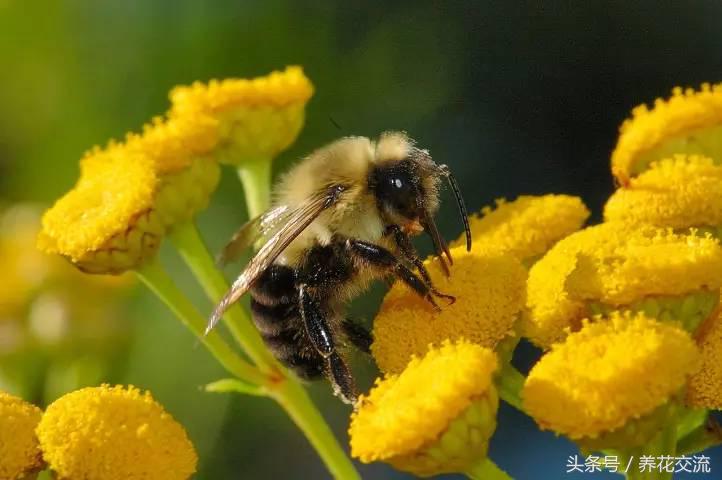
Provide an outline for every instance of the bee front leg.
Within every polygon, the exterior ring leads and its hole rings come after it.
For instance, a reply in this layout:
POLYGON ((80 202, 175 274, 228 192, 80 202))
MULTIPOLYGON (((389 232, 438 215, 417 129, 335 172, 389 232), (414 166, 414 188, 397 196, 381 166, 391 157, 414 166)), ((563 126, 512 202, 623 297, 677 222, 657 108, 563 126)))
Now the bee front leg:
POLYGON ((408 234, 403 232, 399 225, 389 225, 387 228, 387 234, 391 234, 402 255, 415 266, 433 294, 438 297, 448 299, 451 305, 456 301, 456 297, 442 293, 435 288, 428 272, 423 262, 419 257, 414 247, 408 234))
POLYGON ((371 354, 371 346, 373 342, 373 338, 371 332, 365 327, 359 323, 347 318, 342 321, 341 326, 342 329, 349 342, 359 350, 367 354, 371 354))
POLYGON ((306 333, 313 346, 326 361, 326 374, 331 382, 335 394, 345 402, 353 405, 357 398, 354 381, 349 369, 342 357, 336 351, 334 335, 328 323, 320 302, 309 293, 306 286, 302 284, 299 288, 299 309, 306 333))
POLYGON ((355 239, 348 239, 346 242, 346 247, 352 257, 358 262, 380 270, 385 273, 394 275, 410 287, 418 294, 429 302, 436 310, 440 310, 433 297, 431 288, 399 260, 393 253, 381 246, 361 240, 355 239))

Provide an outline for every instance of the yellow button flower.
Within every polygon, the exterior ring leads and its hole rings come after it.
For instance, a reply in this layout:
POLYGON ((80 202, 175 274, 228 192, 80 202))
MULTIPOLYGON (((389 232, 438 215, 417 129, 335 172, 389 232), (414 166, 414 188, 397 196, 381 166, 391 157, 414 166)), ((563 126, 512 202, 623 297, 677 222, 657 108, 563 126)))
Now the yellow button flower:
POLYGON ((628 447, 644 443, 657 433, 665 419, 663 407, 682 389, 691 374, 698 368, 700 359, 696 345, 687 332, 672 325, 658 322, 639 314, 635 316, 613 314, 609 321, 586 324, 583 329, 570 335, 564 343, 556 344, 531 370, 522 393, 524 408, 542 428, 549 429, 583 443, 588 442, 598 447, 628 447))
POLYGON ((136 266, 144 259, 154 254, 164 233, 163 225, 153 211, 154 196, 159 184, 159 177, 149 163, 149 159, 141 154, 128 152, 118 146, 105 150, 96 152, 94 160, 86 162, 85 171, 73 189, 60 199, 43 215, 42 228, 38 238, 38 246, 43 252, 64 255, 83 270, 100 273, 108 272, 117 273, 136 266))
POLYGON ((199 211, 206 207, 220 177, 220 168, 210 155, 218 141, 218 123, 209 117, 200 115, 192 119, 171 119, 165 122, 156 118, 153 124, 146 127, 142 135, 129 134, 127 144, 112 143, 105 149, 94 148, 81 161, 81 175, 75 187, 57 202, 43 217, 43 229, 38 238, 38 247, 45 252, 63 255, 83 270, 92 273, 119 273, 139 266, 155 254, 165 233, 175 225, 189 220, 199 211))
POLYGON ((633 109, 632 117, 624 122, 620 129, 620 135, 615 149, 612 154, 612 172, 622 185, 628 185, 629 179, 646 170, 651 162, 672 156, 677 153, 700 154, 711 157, 716 161, 722 161, 722 84, 714 85, 704 84, 700 90, 674 88, 671 99, 657 99, 651 109, 644 104, 633 109))
POLYGON ((136 388, 110 387, 105 385, 97 388, 85 388, 62 397, 49 406, 36 430, 45 459, 51 469, 64 479, 109 480, 125 480, 144 479, 173 480, 187 479, 195 472, 197 461, 196 453, 183 428, 147 393, 142 393, 136 388))
POLYGON ((722 167, 709 158, 695 155, 675 155, 674 157, 651 163, 650 168, 631 180, 628 187, 618 189, 610 198, 606 204, 604 213, 606 221, 620 221, 636 224, 647 224, 678 229, 694 227, 710 227, 715 230, 722 225, 722 167))
POLYGON ((687 404, 693 407, 722 410, 722 317, 718 310, 700 329, 697 335, 697 342, 701 351, 702 361, 702 366, 699 371, 694 374, 688 385, 687 404))
POLYGON ((173 117, 194 117, 200 113, 211 115, 220 121, 222 143, 216 157, 223 163, 238 165, 247 160, 271 159, 292 144, 303 126, 305 105, 313 94, 313 86, 300 67, 292 66, 282 71, 276 71, 266 76, 249 79, 226 79, 221 81, 213 80, 206 84, 197 82, 190 86, 176 86, 170 93, 173 117))
POLYGON ((707 300, 708 295, 721 287, 722 279, 718 274, 722 266, 722 249, 715 239, 691 234, 675 234, 663 229, 647 226, 635 228, 619 223, 607 223, 582 230, 561 241, 542 259, 531 268, 527 285, 527 310, 521 323, 523 333, 539 345, 546 346, 563 338, 569 329, 576 330, 582 318, 592 313, 591 307, 603 305, 616 309, 646 310, 655 307, 644 302, 655 299, 674 301, 675 305, 657 304, 655 315, 667 308, 675 312, 675 320, 684 321, 686 314, 699 321, 701 311, 713 307, 707 300))
POLYGON ((464 472, 475 462, 485 459, 489 439, 495 429, 498 398, 491 377, 497 366, 496 357, 491 350, 463 341, 458 343, 444 342, 442 346, 430 349, 422 359, 414 358, 401 374, 388 376, 376 382, 369 394, 360 398, 357 410, 352 415, 349 431, 352 455, 364 462, 385 461, 400 469, 424 476, 447 472, 464 472))
MULTIPOLYGON (((496 208, 486 207, 482 210, 482 216, 474 216, 469 219, 474 243, 483 244, 485 249, 493 248, 501 252, 510 254, 524 262, 535 259, 544 253, 559 240, 579 229, 591 214, 580 198, 567 195, 549 195, 541 196, 521 196, 511 202, 499 199, 496 203, 496 208)), ((465 244, 464 234, 451 244, 455 246, 465 244)))
POLYGON ((463 338, 493 349, 501 340, 513 334, 515 322, 523 307, 526 272, 519 262, 511 257, 486 252, 480 247, 474 246, 471 252, 467 252, 465 245, 450 249, 455 262, 451 269, 451 275, 447 277, 433 258, 425 262, 435 286, 442 292, 456 297, 456 301, 450 305, 439 298, 441 311, 437 311, 415 293, 398 281, 388 293, 374 322, 372 353, 382 371, 389 373, 397 373, 403 370, 413 355, 422 356, 431 343, 437 344, 447 339, 455 340, 463 338))
POLYGON ((138 150, 153 160, 156 164, 156 170, 160 175, 181 170, 190 166, 192 162, 200 157, 210 155, 217 146, 219 141, 219 125, 217 120, 209 115, 199 115, 165 119, 161 117, 155 117, 150 124, 144 126, 142 134, 131 133, 127 135, 126 144, 130 150, 138 150))
POLYGON ((35 429, 42 414, 41 410, 19 398, 0 391, 0 478, 7 480, 25 479, 25 475, 41 469, 42 465, 42 458, 35 433, 35 429))

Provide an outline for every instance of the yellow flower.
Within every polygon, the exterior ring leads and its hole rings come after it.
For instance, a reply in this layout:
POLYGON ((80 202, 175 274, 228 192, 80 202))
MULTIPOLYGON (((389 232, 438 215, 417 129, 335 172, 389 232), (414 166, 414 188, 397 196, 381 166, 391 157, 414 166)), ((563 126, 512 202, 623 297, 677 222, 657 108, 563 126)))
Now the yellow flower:
POLYGON ((40 420, 42 413, 40 409, 16 397, 0 391, 0 478, 6 480, 25 479, 25 475, 42 468, 42 458, 35 432, 35 428, 40 420))
POLYGON ((421 359, 414 357, 402 373, 379 379, 368 395, 361 397, 357 409, 352 415, 349 431, 352 455, 364 462, 383 461, 388 462, 400 469, 424 476, 447 472, 465 472, 470 463, 478 461, 486 456, 488 440, 495 429, 498 398, 491 377, 497 366, 496 357, 491 350, 463 341, 455 344, 447 341, 441 347, 433 348, 421 359))
MULTIPOLYGON (((558 241, 580 228, 586 220, 590 213, 579 197, 552 194, 541 196, 521 196, 511 202, 497 200, 495 209, 486 206, 482 211, 482 216, 474 216, 469 219, 474 243, 484 244, 484 248, 494 248, 501 252, 508 253, 523 261, 531 260, 543 254, 558 241)), ((465 237, 463 235, 452 243, 453 246, 465 244, 465 237)))
POLYGON ((652 109, 643 104, 632 111, 632 117, 622 124, 617 145, 612 155, 612 172, 622 185, 626 185, 631 178, 646 170, 651 162, 672 156, 677 153, 700 154, 711 157, 717 161, 722 161, 722 84, 715 85, 703 84, 699 90, 674 88, 672 97, 666 100, 657 99, 652 109))
POLYGON ((606 221, 621 221, 633 224, 647 224, 678 229, 694 227, 710 227, 716 229, 722 226, 722 167, 709 158, 695 155, 676 155, 672 158, 652 162, 650 168, 631 180, 628 187, 618 189, 607 202, 604 213, 606 221))
POLYGON ((43 217, 43 229, 38 238, 38 248, 48 253, 56 253, 67 257, 81 269, 91 273, 117 273, 137 267, 155 254, 165 233, 175 225, 189 220, 199 211, 206 207, 220 177, 220 168, 210 155, 218 140, 216 120, 200 115, 191 119, 171 119, 166 122, 157 119, 139 135, 130 134, 126 144, 111 143, 105 150, 96 148, 87 153, 81 161, 81 175, 75 187, 57 202, 43 217))
POLYGON ((688 384, 687 404, 693 407, 722 410, 722 317, 717 310, 700 329, 697 335, 697 342, 701 351, 702 367, 693 376, 688 384))
POLYGON ((135 387, 105 386, 82 389, 62 397, 49 406, 36 430, 44 457, 49 466, 62 479, 111 480, 156 479, 160 480, 187 479, 195 472, 197 461, 196 453, 183 428, 147 393, 142 393, 135 387))
POLYGON ((226 79, 221 81, 213 80, 206 84, 197 82, 190 86, 178 86, 171 91, 172 117, 193 117, 199 114, 208 114, 219 120, 221 132, 221 145, 217 153, 220 162, 238 165, 249 159, 271 159, 292 144, 303 126, 305 105, 313 94, 313 86, 300 67, 292 65, 281 72, 277 70, 266 76, 249 79, 226 79))
POLYGON ((476 246, 468 253, 464 245, 450 249, 455 262, 450 277, 446 277, 435 259, 430 259, 425 262, 435 286, 442 292, 456 297, 456 301, 449 306, 444 299, 439 299, 441 311, 437 311, 415 293, 398 281, 388 293, 374 322, 372 353, 382 371, 389 373, 398 373, 404 368, 413 355, 422 356, 432 342, 437 344, 447 339, 455 340, 463 338, 486 347, 494 348, 503 338, 513 335, 514 323, 523 307, 526 272, 519 262, 512 257, 487 253, 476 246))
POLYGON ((156 163, 156 170, 160 175, 181 170, 190 166, 192 162, 200 157, 210 155, 217 146, 219 141, 219 125, 217 120, 207 115, 195 115, 178 118, 163 119, 163 117, 155 117, 151 124, 144 126, 142 134, 129 133, 126 139, 126 143, 129 149, 141 151, 156 163))
POLYGON ((67 257, 81 269, 96 273, 117 273, 134 267, 156 252, 164 232, 163 224, 153 210, 154 196, 159 185, 159 178, 147 157, 116 146, 103 151, 96 151, 93 161, 85 161, 85 170, 74 188, 58 201, 43 215, 42 228, 38 238, 38 248, 47 253, 56 253, 67 257))
MULTIPOLYGON (((668 307, 678 314, 675 320, 684 321, 687 314, 699 321, 701 310, 712 307, 705 299, 722 285, 722 278, 718 274, 722 266, 722 249, 715 239, 691 234, 683 235, 648 226, 635 228, 619 223, 607 223, 585 229, 562 240, 531 268, 527 285, 527 309, 521 323, 523 333, 539 345, 546 346, 563 338, 569 329, 578 329, 581 319, 591 313, 591 306, 618 309, 646 310, 655 306, 644 302, 649 300, 672 301, 677 303, 656 305, 655 315, 668 307), (684 304, 688 297, 692 298, 692 304, 684 304)), ((690 319, 689 326, 695 327, 690 319)))
POLYGON ((579 332, 571 334, 564 343, 556 344, 532 369, 527 379, 522 393, 524 408, 543 429, 549 429, 585 444, 607 447, 627 447, 646 442, 660 430, 659 420, 665 419, 665 405, 682 389, 689 377, 699 366, 699 352, 688 333, 672 325, 658 322, 639 314, 635 316, 614 314, 608 322, 587 323, 579 332))

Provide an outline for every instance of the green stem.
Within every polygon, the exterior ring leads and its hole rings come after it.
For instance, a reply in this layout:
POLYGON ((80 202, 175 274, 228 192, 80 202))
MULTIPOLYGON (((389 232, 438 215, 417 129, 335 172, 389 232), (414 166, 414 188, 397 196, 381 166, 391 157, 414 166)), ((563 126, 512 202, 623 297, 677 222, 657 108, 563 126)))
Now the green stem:
POLYGON ((512 406, 523 412, 523 406, 521 398, 521 393, 526 378, 513 366, 509 362, 505 362, 502 367, 498 377, 497 383, 499 395, 503 400, 512 406))
POLYGON ((628 480, 671 480, 673 477, 673 471, 660 471, 658 467, 652 466, 651 468, 641 466, 640 463, 642 456, 652 457, 652 461, 656 464, 661 456, 669 457, 673 460, 676 454, 676 443, 677 421, 676 416, 672 416, 667 422, 663 430, 647 445, 640 449, 637 449, 626 452, 624 460, 626 463, 631 456, 632 461, 628 471, 624 474, 628 480))
POLYGON ((254 218, 262 213, 268 208, 270 201, 271 171, 272 159, 261 159, 249 160, 245 159, 237 168, 238 174, 243 185, 249 218, 254 218))
MULTIPOLYGON (((251 358, 265 371, 268 378, 263 382, 268 394, 280 404, 306 436, 334 476, 343 479, 355 479, 360 478, 354 467, 304 389, 293 376, 289 375, 276 361, 264 345, 256 329, 250 323, 238 304, 228 310, 230 324, 236 328, 241 344, 251 358)), ((187 263, 196 276, 211 300, 217 301, 228 291, 228 285, 220 271, 215 266, 212 259, 193 224, 178 225, 172 236, 172 240, 187 263)))
MULTIPOLYGON (((193 222, 176 225, 170 237, 174 245, 201 285, 207 296, 214 302, 218 302, 228 292, 229 286, 221 271, 216 267, 212 257, 193 222)), ((277 363, 265 346, 257 330, 252 324, 245 311, 238 305, 232 305, 224 315, 224 319, 235 340, 239 343, 246 353, 262 371, 266 371, 270 368, 277 369, 277 363)))
POLYGON ((335 479, 352 480, 361 478, 350 460, 338 443, 332 431, 311 400, 306 391, 296 380, 289 378, 269 393, 284 409, 307 438, 324 462, 335 479))
POLYGON ((474 465, 464 473, 470 478, 476 480, 512 480, 512 477, 497 466, 492 460, 485 458, 484 460, 474 465))
POLYGON ((677 450, 680 455, 690 455, 698 453, 712 447, 722 445, 722 430, 717 426, 712 426, 704 424, 699 426, 680 439, 677 445, 677 450))
POLYGON ((678 440, 687 435, 699 427, 705 424, 708 416, 708 411, 705 409, 694 409, 686 408, 680 411, 677 429, 677 436, 678 440))
POLYGON ((141 280, 166 304, 188 329, 192 331, 197 337, 219 361, 225 369, 239 378, 254 384, 263 384, 267 378, 256 368, 245 361, 234 352, 215 331, 204 336, 206 320, 176 286, 173 280, 162 267, 156 257, 136 271, 141 280))

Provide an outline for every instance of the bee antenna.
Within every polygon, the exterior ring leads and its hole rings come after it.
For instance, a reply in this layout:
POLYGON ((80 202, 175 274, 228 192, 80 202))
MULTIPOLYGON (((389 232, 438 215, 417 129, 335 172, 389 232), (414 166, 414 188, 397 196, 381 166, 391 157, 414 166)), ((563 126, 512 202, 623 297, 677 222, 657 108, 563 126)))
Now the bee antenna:
POLYGON ((467 251, 471 251, 472 241, 471 232, 468 217, 468 213, 460 190, 457 182, 447 165, 443 164, 438 166, 440 173, 446 178, 455 196, 460 215, 461 215, 465 230, 467 251))
POLYGON ((329 114, 329 121, 339 130, 343 130, 343 129, 339 123, 331 116, 329 114))

